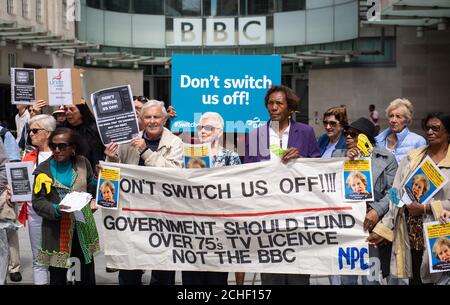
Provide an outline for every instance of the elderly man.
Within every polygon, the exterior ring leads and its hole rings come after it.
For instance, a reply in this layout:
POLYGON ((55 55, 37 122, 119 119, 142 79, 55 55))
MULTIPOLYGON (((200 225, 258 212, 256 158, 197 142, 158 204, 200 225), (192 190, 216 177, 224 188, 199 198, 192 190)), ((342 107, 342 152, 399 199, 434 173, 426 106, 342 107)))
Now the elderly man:
MULTIPOLYGON (((130 143, 118 145, 117 143, 111 143, 106 146, 105 153, 107 157, 107 161, 145 166, 181 168, 183 161, 183 151, 181 139, 172 134, 168 129, 164 128, 168 115, 163 102, 151 100, 144 104, 141 110, 141 117, 144 128, 139 137, 133 139, 130 143)), ((140 285, 142 281, 142 270, 119 270, 119 284, 125 284, 140 285)), ((175 271, 152 271, 152 275, 151 284, 160 285, 175 285, 175 271)))
MULTIPOLYGON (((300 157, 308 158, 313 157, 320 157, 320 151, 312 127, 305 124, 294 122, 291 118, 290 114, 298 108, 299 99, 291 89, 285 86, 272 86, 265 95, 265 104, 270 116, 270 120, 267 124, 260 127, 249 134, 246 140, 244 163, 248 163, 279 159, 285 164, 300 157)), ((309 281, 310 275, 294 274, 268 274, 262 273, 261 280, 263 285, 308 285, 309 281)))

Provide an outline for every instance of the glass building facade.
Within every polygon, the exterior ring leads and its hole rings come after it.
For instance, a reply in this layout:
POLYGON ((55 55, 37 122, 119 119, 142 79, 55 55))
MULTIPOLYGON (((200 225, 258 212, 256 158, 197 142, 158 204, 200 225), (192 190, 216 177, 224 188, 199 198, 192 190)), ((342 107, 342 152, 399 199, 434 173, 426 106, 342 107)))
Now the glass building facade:
MULTIPOLYGON (((388 37, 381 42, 379 38, 359 38, 359 1, 354 0, 173 0, 82 0, 81 17, 78 27, 78 38, 99 44, 102 52, 124 52, 144 56, 170 58, 174 53, 195 54, 274 54, 295 55, 303 52, 320 51, 326 52, 353 51, 364 49, 381 50, 380 55, 365 55, 352 58, 351 63, 344 62, 344 58, 332 58, 326 62, 327 66, 334 66, 391 64, 394 57, 394 38, 388 37), (213 44, 208 40, 209 22, 230 22, 232 36, 237 37, 228 44, 213 44), (243 43, 241 39, 242 29, 241 23, 249 20, 263 21, 259 34, 265 38, 255 44, 243 43), (180 38, 179 21, 192 24, 190 29, 196 30, 200 37, 196 43, 184 43, 180 38)), ((325 62, 302 62, 285 60, 282 69, 282 80, 284 84, 294 89, 302 99, 299 120, 307 122, 308 113, 308 70, 312 63, 317 67, 325 66, 325 62)), ((144 69, 144 95, 170 102, 170 65, 140 65, 139 68, 144 69)), ((131 66, 115 64, 115 68, 131 66)), ((85 64, 79 60, 80 65, 85 64)))

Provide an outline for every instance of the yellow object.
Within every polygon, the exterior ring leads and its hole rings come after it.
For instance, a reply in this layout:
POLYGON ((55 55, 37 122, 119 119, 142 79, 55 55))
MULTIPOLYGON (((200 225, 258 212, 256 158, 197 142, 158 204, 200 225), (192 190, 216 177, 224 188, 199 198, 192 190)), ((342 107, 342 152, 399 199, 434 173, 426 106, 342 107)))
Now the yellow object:
POLYGON ((34 191, 35 194, 37 194, 41 191, 42 185, 43 184, 44 184, 46 188, 47 194, 50 193, 51 189, 52 180, 47 174, 41 173, 36 177, 34 191))
POLYGON ((372 144, 365 134, 360 133, 358 136, 357 148, 360 150, 365 157, 370 157, 373 151, 373 146, 372 144))

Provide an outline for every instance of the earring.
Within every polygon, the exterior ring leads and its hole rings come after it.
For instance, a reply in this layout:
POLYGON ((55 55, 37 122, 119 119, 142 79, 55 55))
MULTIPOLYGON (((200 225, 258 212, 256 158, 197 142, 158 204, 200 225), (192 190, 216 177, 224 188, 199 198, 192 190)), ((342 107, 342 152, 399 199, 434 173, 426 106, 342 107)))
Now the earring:
POLYGON ((74 150, 73 152, 72 150, 72 156, 74 157, 76 155, 74 150))

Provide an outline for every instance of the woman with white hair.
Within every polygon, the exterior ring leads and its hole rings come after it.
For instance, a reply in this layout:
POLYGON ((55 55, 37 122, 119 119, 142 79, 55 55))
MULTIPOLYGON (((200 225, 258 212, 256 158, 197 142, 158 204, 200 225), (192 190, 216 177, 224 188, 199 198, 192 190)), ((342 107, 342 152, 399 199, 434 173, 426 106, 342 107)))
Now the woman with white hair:
POLYGON ((239 156, 236 152, 230 150, 225 148, 221 145, 221 141, 223 136, 224 122, 223 118, 219 113, 215 112, 205 112, 201 117, 199 123, 196 128, 198 135, 198 139, 203 143, 211 143, 211 152, 213 160, 212 163, 212 167, 220 167, 224 166, 241 164, 239 156))
MULTIPOLYGON (((196 128, 197 130, 197 137, 201 143, 211 143, 212 167, 219 167, 242 164, 238 154, 231 150, 224 148, 221 144, 224 126, 224 121, 221 115, 216 112, 207 112, 202 115, 196 128)), ((228 272, 215 272, 193 271, 183 271, 182 274, 183 285, 228 285, 228 272)))
MULTIPOLYGON (((36 148, 32 151, 23 157, 23 161, 30 161, 34 163, 35 167, 49 158, 52 154, 48 144, 48 139, 50 135, 56 128, 56 121, 53 116, 44 114, 32 117, 29 123, 30 127, 28 129, 32 144, 36 148)), ((24 224, 28 221, 29 235, 33 258, 33 274, 34 284, 39 285, 43 285, 48 284, 49 280, 47 268, 43 265, 39 264, 36 257, 41 246, 41 235, 42 219, 33 209, 31 202, 25 202, 23 206, 18 218, 19 221, 24 224)))
POLYGON ((412 104, 408 99, 402 98, 397 98, 387 107, 386 112, 389 124, 389 128, 388 128, 382 132, 375 138, 377 146, 385 148, 394 154, 398 163, 400 163, 401 159, 411 150, 426 145, 425 139, 421 136, 410 131, 408 127, 412 121, 414 109, 412 104))

